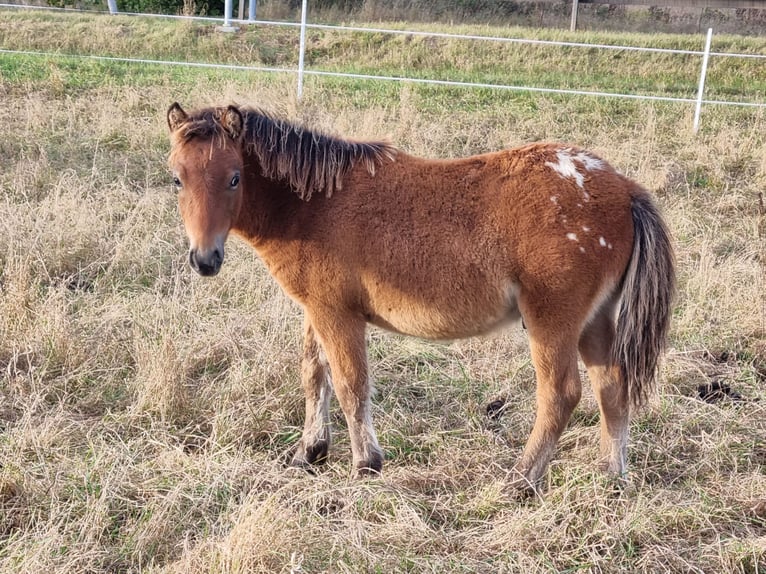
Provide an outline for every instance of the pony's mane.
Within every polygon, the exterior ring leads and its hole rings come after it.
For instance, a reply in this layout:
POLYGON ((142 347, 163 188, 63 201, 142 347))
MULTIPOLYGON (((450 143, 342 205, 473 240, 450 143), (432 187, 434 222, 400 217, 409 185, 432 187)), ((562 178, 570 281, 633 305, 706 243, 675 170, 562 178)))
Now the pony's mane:
MULTIPOLYGON (((244 119, 243 147, 246 154, 253 154, 257 157, 265 178, 286 181, 301 199, 308 201, 315 192, 324 193, 328 196, 342 187, 342 178, 358 161, 374 176, 376 166, 386 160, 393 160, 397 149, 385 142, 360 142, 331 136, 253 108, 238 108, 244 119)), ((189 115, 175 136, 186 142, 194 137, 217 139, 220 145, 226 145, 226 133, 220 119, 226 108, 206 108, 189 115)))
POLYGON ((313 192, 323 192, 328 196, 341 187, 343 176, 358 162, 362 162, 370 174, 374 175, 376 166, 386 160, 393 160, 396 149, 386 142, 360 142, 331 136, 285 120, 258 109, 241 108, 245 121, 244 143, 246 152, 253 153, 257 156, 264 174, 267 178, 285 180, 303 200, 309 200, 313 192))

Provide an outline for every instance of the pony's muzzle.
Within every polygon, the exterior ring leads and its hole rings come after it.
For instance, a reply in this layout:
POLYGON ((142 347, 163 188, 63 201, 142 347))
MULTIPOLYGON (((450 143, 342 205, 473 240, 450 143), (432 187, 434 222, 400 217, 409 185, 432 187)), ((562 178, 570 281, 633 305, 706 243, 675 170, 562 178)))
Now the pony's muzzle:
POLYGON ((208 251, 200 251, 197 249, 190 249, 189 254, 189 264, 196 272, 203 276, 215 276, 219 271, 223 261, 223 250, 215 249, 208 251))

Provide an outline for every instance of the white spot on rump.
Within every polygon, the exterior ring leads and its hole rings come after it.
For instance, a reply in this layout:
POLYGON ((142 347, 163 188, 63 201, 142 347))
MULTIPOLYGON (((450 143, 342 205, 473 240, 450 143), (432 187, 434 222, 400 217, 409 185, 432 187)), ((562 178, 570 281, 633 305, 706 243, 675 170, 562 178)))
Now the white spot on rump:
POLYGON ((586 251, 584 247, 580 246, 579 249, 581 253, 585 253, 585 251, 586 251))
POLYGON ((601 246, 602 247, 606 247, 607 245, 607 243, 603 236, 599 238, 599 243, 601 246))
POLYGON ((603 161, 584 152, 580 152, 574 158, 582 163, 586 171, 603 170, 604 168, 604 163, 603 161))
POLYGON ((564 149, 557 152, 558 163, 550 162, 546 162, 546 165, 550 167, 559 174, 562 178, 574 178, 578 186, 582 188, 584 183, 584 176, 580 173, 575 165, 573 157, 570 149, 564 149))
POLYGON ((590 231, 590 228, 586 226, 583 226, 582 229, 586 233, 590 231))
POLYGON ((574 241, 578 241, 577 235, 574 233, 567 233, 566 235, 567 239, 574 241))
MULTIPOLYGON (((600 170, 604 169, 604 161, 594 157, 583 151, 573 155, 571 148, 566 148, 557 151, 556 154, 558 162, 546 162, 546 165, 550 167, 559 174, 562 178, 574 178, 576 183, 580 188, 584 188, 584 175, 575 163, 576 161, 580 164, 582 169, 588 172, 596 170, 600 170)), ((584 198, 588 199, 589 195, 586 193, 584 198)))

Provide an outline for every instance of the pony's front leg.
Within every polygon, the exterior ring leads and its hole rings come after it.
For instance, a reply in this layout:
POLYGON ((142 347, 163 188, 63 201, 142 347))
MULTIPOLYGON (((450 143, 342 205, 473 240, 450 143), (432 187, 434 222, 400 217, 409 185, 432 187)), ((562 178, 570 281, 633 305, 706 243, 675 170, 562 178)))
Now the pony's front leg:
POLYGON ((383 454, 378 443, 372 423, 370 398, 371 390, 368 373, 365 333, 366 324, 363 318, 349 315, 340 315, 331 311, 312 311, 311 320, 326 355, 331 370, 334 390, 346 419, 350 435, 354 468, 358 476, 373 475, 379 474, 382 470, 383 454))
POLYGON ((316 337, 312 324, 306 316, 304 323, 304 338, 303 353, 301 365, 301 378, 305 396, 305 404, 306 412, 303 434, 292 460, 292 466, 305 467, 312 464, 325 462, 331 442, 331 433, 329 409, 332 392, 327 361, 316 337))

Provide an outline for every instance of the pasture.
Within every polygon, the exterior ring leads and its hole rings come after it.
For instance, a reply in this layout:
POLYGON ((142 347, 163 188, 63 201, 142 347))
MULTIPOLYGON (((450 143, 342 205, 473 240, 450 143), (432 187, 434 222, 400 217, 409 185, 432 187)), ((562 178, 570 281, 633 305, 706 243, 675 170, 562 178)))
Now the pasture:
MULTIPOLYGON (((0 54, 0 523, 0 571, 9 573, 398 572, 766 572, 766 215, 760 195, 766 188, 766 115, 763 109, 706 106, 699 135, 693 135, 691 105, 309 78, 301 101, 295 101, 295 76, 0 54), (596 469, 599 428, 597 404, 585 379, 582 399, 560 441, 538 498, 516 500, 504 487, 534 421, 534 376, 525 332, 519 324, 490 337, 437 344, 369 329, 369 362, 377 392, 371 406, 386 464, 381 478, 354 481, 344 417, 334 400, 331 410, 335 441, 327 464, 314 475, 284 467, 302 431, 304 407, 300 384, 301 310, 282 293, 248 245, 232 237, 220 275, 200 278, 187 265, 187 243, 166 164, 169 143, 164 113, 174 100, 190 107, 232 102, 255 105, 330 132, 358 139, 387 139, 412 155, 458 157, 541 140, 572 142, 590 149, 654 193, 675 239, 679 288, 657 391, 633 417, 628 452, 630 485, 620 490, 596 469)), ((621 85, 674 96, 695 85, 699 59, 536 48, 477 46, 455 41, 313 31, 309 40, 311 64, 327 68, 420 74, 436 69, 472 80, 527 78, 562 86, 576 77, 580 87, 621 90, 621 85)), ((214 35, 208 25, 117 17, 100 19, 97 29, 84 15, 4 12, 0 12, 0 48, 154 58, 169 57, 278 65, 293 59, 296 32, 263 28, 234 36, 214 35)), ((762 61, 711 63, 711 94, 762 100, 766 82, 762 61)), ((699 37, 588 34, 588 40, 699 49, 699 37)), ((715 48, 765 53, 766 39, 730 37, 715 48)), ((584 37, 549 31, 539 33, 580 40, 584 37)), ((490 30, 491 34, 539 32, 490 30)))

